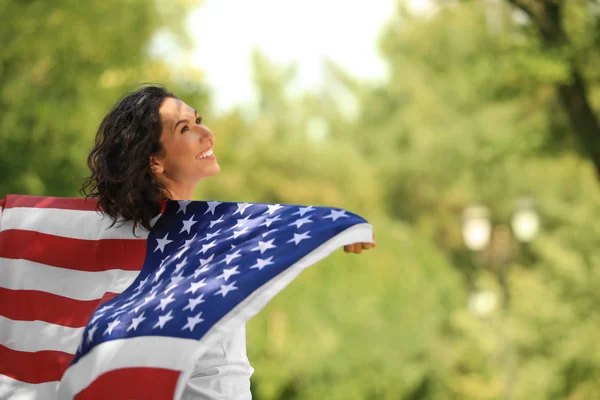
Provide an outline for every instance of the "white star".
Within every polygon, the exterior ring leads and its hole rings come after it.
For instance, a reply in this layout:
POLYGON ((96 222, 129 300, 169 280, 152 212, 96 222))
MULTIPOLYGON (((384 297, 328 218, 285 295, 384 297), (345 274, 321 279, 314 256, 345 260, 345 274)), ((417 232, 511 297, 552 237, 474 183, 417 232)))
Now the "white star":
POLYGON ((262 237, 264 237, 274 232, 278 231, 278 229, 276 228, 274 229, 273 229, 262 234, 262 237))
POLYGON ((183 255, 187 253, 190 248, 189 246, 185 246, 185 245, 181 247, 180 246, 181 250, 175 254, 174 259, 175 260, 180 259, 183 255))
POLYGON ((178 212, 183 212, 184 216, 187 210, 187 205, 191 203, 191 201, 187 200, 178 200, 179 208, 176 214, 180 213, 178 212))
POLYGON ((109 304, 111 305, 105 305, 101 308, 97 310, 97 313, 103 314, 104 313, 109 309, 113 308, 114 306, 114 304, 109 304))
POLYGON ((119 315, 123 314, 128 310, 117 310, 113 312, 111 316, 114 317, 118 316, 119 315))
POLYGON ((194 278, 196 278, 201 274, 208 271, 210 268, 209 266, 205 266, 195 271, 194 272, 194 278))
POLYGON ((160 304, 155 307, 154 310, 161 309, 161 311, 164 311, 167 305, 176 300, 173 298, 173 294, 172 292, 169 296, 160 300, 160 304))
POLYGON ((156 272, 155 278, 153 280, 154 283, 158 282, 158 279, 159 281, 161 275, 166 271, 166 264, 165 266, 161 266, 156 272))
POLYGON ((204 259, 200 258, 200 266, 204 266, 211 262, 214 258, 214 254, 212 254, 206 259, 204 259))
POLYGON ((221 294, 222 296, 223 297, 224 297, 231 291, 239 289, 235 286, 235 282, 236 283, 234 280, 233 282, 227 285, 221 285, 221 286, 220 290, 215 293, 215 295, 221 294))
MULTIPOLYGON (((205 212, 204 215, 205 215, 210 212, 213 216, 214 214, 217 206, 221 204, 222 204, 222 202, 214 201, 209 201, 211 202, 207 202, 208 208, 205 212)), ((212 226, 211 227, 212 229, 212 226)))
POLYGON ((276 221, 281 220, 280 216, 278 215, 273 218, 267 218, 264 220, 266 221, 261 224, 258 226, 263 226, 264 224, 267 228, 270 227, 271 223, 275 222, 276 221))
POLYGON ((204 321, 205 320, 199 317, 202 315, 202 311, 195 316, 193 317, 187 317, 187 322, 182 329, 183 330, 189 328, 190 332, 191 330, 192 332, 196 325, 204 321))
POLYGON ((300 234, 294 233, 294 238, 286 242, 287 243, 289 243, 294 242, 296 246, 297 245, 303 240, 312 238, 308 235, 309 231, 305 232, 300 234))
POLYGON ((138 317, 133 318, 131 324, 127 329, 126 331, 128 331, 132 329, 135 331, 140 323, 146 319, 144 316, 144 313, 143 313, 138 317))
POLYGON ((244 227, 244 228, 238 231, 234 231, 233 235, 226 239, 236 239, 240 236, 247 232, 248 231, 248 227, 244 227))
POLYGON ((205 282, 207 278, 203 278, 201 281, 197 282, 191 282, 190 284, 190 288, 189 288, 183 293, 187 293, 190 292, 193 294, 195 294, 196 290, 203 287, 207 285, 205 282))
POLYGON ((258 249, 261 253, 261 255, 266 251, 273 248, 275 248, 278 246, 273 245, 274 239, 271 240, 266 242, 260 241, 258 241, 258 246, 250 250, 253 251, 258 251, 258 249))
POLYGON ((110 323, 109 323, 107 328, 103 334, 105 336, 108 332, 108 334, 112 334, 113 329, 120 324, 120 323, 119 319, 117 319, 110 323))
POLYGON ((181 251, 180 249, 177 253, 176 251, 174 258, 173 256, 173 259, 180 259, 190 248, 190 246, 188 246, 184 244, 185 245, 180 246, 181 251))
POLYGON ((221 230, 222 229, 220 229, 213 233, 207 233, 206 237, 202 239, 201 240, 201 241, 213 239, 211 238, 218 236, 221 230))
POLYGON ((205 302, 204 301, 203 298, 204 294, 199 294, 201 295, 194 299, 188 299, 189 304, 187 305, 189 306, 184 307, 183 310, 189 309, 193 312, 195 307, 200 304, 205 302))
POLYGON ((210 228, 212 229, 214 226, 215 225, 224 221, 222 214, 219 218, 220 219, 215 220, 210 222, 210 228))
POLYGON ((166 245, 172 242, 172 240, 168 240, 168 233, 167 233, 164 238, 160 239, 161 238, 156 239, 158 243, 157 246, 154 251, 155 252, 159 249, 161 250, 161 254, 164 250, 165 245, 166 245))
POLYGON ((187 257, 185 257, 181 262, 177 263, 175 267, 174 272, 176 273, 180 272, 178 271, 183 268, 187 262, 187 257))
POLYGON ((171 284, 176 285, 177 285, 182 281, 184 280, 183 274, 179 273, 181 274, 179 274, 175 276, 171 277, 171 284))
POLYGON ((181 233, 184 231, 185 231, 189 234, 191 233, 190 230, 192 226, 198 222, 198 221, 193 220, 193 215, 192 215, 189 220, 182 220, 183 226, 179 233, 181 233))
POLYGON ((242 219, 237 219, 237 223, 236 225, 232 227, 232 229, 234 228, 241 227, 245 225, 250 221, 251 221, 251 215, 248 216, 242 219))
POLYGON ((162 329, 167 322, 174 318, 171 314, 172 314, 172 310, 170 310, 167 314, 160 316, 158 322, 153 326, 153 330, 154 329, 158 326, 162 329))
POLYGON ((236 250, 234 253, 225 255, 225 263, 228 265, 233 260, 240 257, 240 250, 236 250))
MULTIPOLYGON (((190 248, 190 246, 195 239, 196 241, 196 236, 198 236, 198 234, 196 233, 193 234, 195 235, 185 241, 185 243, 181 245, 180 249, 184 247, 186 248, 183 250, 186 250, 190 248)), ((181 233, 180 231, 179 233, 181 233)))
POLYGON ((201 250, 199 250, 196 254, 202 253, 203 254, 204 254, 210 249, 216 246, 216 240, 215 240, 211 242, 211 243, 203 245, 202 246, 201 250))
POLYGON ((102 313, 95 313, 95 315, 91 318, 90 323, 94 323, 99 319, 103 317, 105 315, 102 313))
POLYGON ((138 310, 145 305, 145 301, 144 303, 139 304, 134 308, 130 311, 130 314, 135 314, 140 311, 138 310))
POLYGON ((93 341, 93 337, 97 329, 97 326, 95 325, 93 325, 91 329, 88 330, 87 335, 87 342, 90 343, 93 341))
POLYGON ((161 260, 161 262, 159 266, 162 267, 166 261, 167 262, 169 260, 170 256, 169 256, 165 257, 165 258, 161 260))
POLYGON ((135 291, 141 290, 142 288, 148 280, 148 277, 146 277, 146 278, 139 282, 138 286, 136 287, 135 291))
POLYGON ((135 300, 133 300, 128 302, 127 302, 122 305, 117 309, 119 310, 124 310, 134 303, 135 303, 135 300))
POLYGON ((335 210, 331 210, 331 214, 327 215, 328 216, 323 217, 323 219, 330 218, 333 220, 331 221, 335 221, 339 218, 344 217, 348 217, 348 215, 346 215, 346 211, 343 210, 339 211, 335 210))
POLYGON ((184 279, 184 278, 181 272, 180 274, 175 276, 171 277, 171 282, 167 288, 165 289, 165 293, 166 293, 174 288, 180 284, 184 279))
POLYGON ((289 224, 289 226, 296 225, 297 228, 299 228, 304 224, 313 222, 309 217, 305 217, 297 220, 291 224, 289 224))
POLYGON ((241 273, 237 271, 238 266, 235 266, 229 269, 225 268, 224 267, 223 272, 221 275, 217 276, 217 279, 222 278, 226 281, 233 275, 239 274, 241 273))
POLYGON ((276 205, 267 205, 269 210, 265 211, 265 214, 267 214, 271 215, 279 209, 284 207, 279 204, 274 204, 276 205))
POLYGON ((308 206, 306 207, 299 207, 299 208, 298 212, 291 214, 294 215, 300 215, 300 217, 303 217, 305 213, 315 210, 313 206, 308 206))
POLYGON ((239 212, 242 215, 248 207, 249 207, 253 204, 245 203, 238 203, 237 205, 238 209, 231 215, 235 215, 239 212))
POLYGON ((194 272, 194 278, 197 278, 201 273, 206 272, 210 269, 209 263, 213 260, 215 254, 211 254, 210 258, 204 259, 200 258, 200 267, 203 267, 194 272))
POLYGON ((273 257, 274 256, 272 256, 267 259, 257 259, 257 260, 256 264, 250 267, 250 269, 257 269, 261 270, 266 266, 274 264, 272 261, 273 257))
POLYGON ((149 295, 144 298, 144 300, 143 305, 144 305, 150 302, 154 299, 156 298, 156 294, 151 292, 149 295))

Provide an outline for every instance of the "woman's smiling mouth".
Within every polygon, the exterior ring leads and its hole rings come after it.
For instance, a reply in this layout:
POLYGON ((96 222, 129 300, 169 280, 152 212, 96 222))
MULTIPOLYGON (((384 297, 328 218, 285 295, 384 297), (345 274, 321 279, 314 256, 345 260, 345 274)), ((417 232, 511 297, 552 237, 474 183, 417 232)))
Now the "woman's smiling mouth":
POLYGON ((199 160, 209 158, 214 158, 213 149, 211 146, 208 150, 206 150, 195 157, 199 160))

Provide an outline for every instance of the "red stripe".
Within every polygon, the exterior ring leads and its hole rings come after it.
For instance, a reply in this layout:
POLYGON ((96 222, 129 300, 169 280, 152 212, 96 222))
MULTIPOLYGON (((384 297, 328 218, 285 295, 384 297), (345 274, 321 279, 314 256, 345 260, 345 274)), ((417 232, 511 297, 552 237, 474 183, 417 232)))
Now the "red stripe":
POLYGON ((0 287, 0 315, 13 320, 26 321, 33 321, 37 320, 68 327, 79 328, 86 325, 92 312, 96 309, 98 305, 117 295, 114 293, 106 293, 102 299, 83 301, 35 290, 14 290, 0 287))
POLYGON ((76 210, 96 210, 97 199, 71 198, 52 197, 42 196, 14 195, 7 195, 5 198, 6 203, 4 208, 22 207, 45 208, 65 209, 76 210))
POLYGON ((68 353, 57 351, 24 352, 10 349, 0 344, 0 375, 4 375, 23 382, 34 384, 60 380, 65 371, 73 359, 74 355, 68 353))
MULTIPOLYGON (((0 207, 7 208, 21 207, 44 208, 65 209, 72 210, 95 211, 97 210, 97 199, 92 198, 88 199, 84 198, 67 198, 40 196, 18 195, 7 195, 4 199, 0 199, 0 207), (5 201, 4 205, 1 203, 5 201)), ((167 202, 166 200, 160 200, 162 214, 165 211, 167 202)))
POLYGON ((24 259, 43 264, 67 269, 92 272, 119 269, 130 271, 141 271, 144 262, 146 250, 146 239, 111 239, 89 240, 69 238, 32 231, 10 229, 0 232, 0 257, 15 259, 24 259))
POLYGON ((93 381, 88 387, 77 394, 74 398, 76 400, 88 400, 109 399, 113 400, 150 399, 173 399, 180 372, 172 370, 155 368, 122 368, 124 369, 113 370, 103 374, 93 381))

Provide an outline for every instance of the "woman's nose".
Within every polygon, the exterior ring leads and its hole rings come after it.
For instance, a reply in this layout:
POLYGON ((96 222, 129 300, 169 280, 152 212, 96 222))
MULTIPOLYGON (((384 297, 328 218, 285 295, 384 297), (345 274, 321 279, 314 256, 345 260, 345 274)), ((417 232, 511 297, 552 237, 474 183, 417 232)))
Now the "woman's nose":
POLYGON ((201 134, 201 138, 202 140, 211 139, 214 135, 211 130, 207 127, 205 126, 201 126, 200 129, 201 134))

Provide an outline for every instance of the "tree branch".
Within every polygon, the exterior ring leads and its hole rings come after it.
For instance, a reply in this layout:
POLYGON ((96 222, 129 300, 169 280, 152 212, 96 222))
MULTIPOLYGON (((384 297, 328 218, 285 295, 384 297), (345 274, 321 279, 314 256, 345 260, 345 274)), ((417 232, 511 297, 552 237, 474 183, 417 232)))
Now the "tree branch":
MULTIPOLYGON (((572 80, 564 83, 558 83, 556 89, 560 100, 569 118, 571 126, 578 137, 580 142, 588 153, 595 167, 598 179, 600 180, 600 125, 587 96, 587 83, 573 57, 567 62, 572 80)), ((511 4, 527 13, 539 31, 546 45, 551 48, 562 48, 570 45, 568 38, 561 24, 562 20, 563 0, 506 0, 511 4)))

